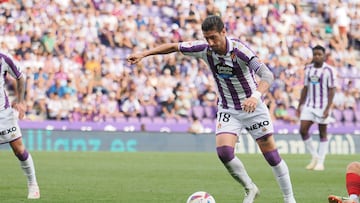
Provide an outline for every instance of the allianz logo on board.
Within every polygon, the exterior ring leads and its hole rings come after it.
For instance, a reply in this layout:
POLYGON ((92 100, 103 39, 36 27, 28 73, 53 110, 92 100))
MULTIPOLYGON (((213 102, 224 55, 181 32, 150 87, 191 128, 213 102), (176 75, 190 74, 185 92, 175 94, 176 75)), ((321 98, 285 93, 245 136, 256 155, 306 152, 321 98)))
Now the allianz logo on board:
MULTIPOLYGON (((328 135, 329 144, 328 153, 331 154, 356 154, 356 152, 360 150, 355 146, 360 146, 360 139, 354 139, 354 135, 347 134, 343 134, 339 135, 333 134, 335 135, 328 135)), ((303 154, 307 153, 304 143, 301 139, 299 134, 296 140, 293 135, 276 135, 275 140, 276 138, 276 144, 280 153, 285 154, 303 154)), ((235 148, 235 153, 247 153, 252 154, 257 153, 261 153, 260 149, 250 134, 243 134, 238 138, 238 142, 235 148)), ((314 145, 317 149, 319 143, 318 139, 318 135, 314 135, 313 140, 314 145)))

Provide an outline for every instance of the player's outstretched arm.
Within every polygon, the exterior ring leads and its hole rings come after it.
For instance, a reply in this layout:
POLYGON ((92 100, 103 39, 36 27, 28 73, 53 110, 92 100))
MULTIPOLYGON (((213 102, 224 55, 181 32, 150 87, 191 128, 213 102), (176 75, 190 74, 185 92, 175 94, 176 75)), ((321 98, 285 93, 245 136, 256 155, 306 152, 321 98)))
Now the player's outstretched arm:
POLYGON ((152 49, 147 50, 139 53, 132 54, 127 57, 127 61, 131 63, 131 64, 135 64, 139 62, 143 58, 152 55, 163 54, 167 54, 179 51, 178 43, 165 43, 167 44, 163 44, 152 49))

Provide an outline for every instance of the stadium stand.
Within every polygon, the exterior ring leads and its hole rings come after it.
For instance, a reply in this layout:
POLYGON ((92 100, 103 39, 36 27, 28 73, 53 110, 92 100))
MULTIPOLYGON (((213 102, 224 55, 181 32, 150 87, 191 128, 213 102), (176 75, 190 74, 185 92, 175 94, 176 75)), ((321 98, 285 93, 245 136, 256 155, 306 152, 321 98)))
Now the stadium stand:
MULTIPOLYGON (((226 23, 228 35, 245 40, 273 71, 276 80, 271 89, 272 94, 265 97, 269 104, 283 103, 293 116, 292 108, 296 108, 302 83, 303 67, 311 60, 311 47, 319 43, 329 49, 327 62, 337 68, 340 87, 347 87, 351 83, 351 94, 354 98, 357 106, 360 106, 360 37, 359 30, 360 22, 359 1, 339 1, 335 0, 319 1, 298 1, 294 0, 284 1, 257 0, 253 1, 219 1, 213 0, 187 1, 118 0, 94 1, 54 0, 46 4, 36 0, 20 1, 12 0, 0 4, 0 21, 3 26, 0 37, 0 49, 10 53, 22 63, 27 79, 26 84, 27 120, 32 121, 55 120, 71 120, 98 122, 128 122, 129 120, 147 123, 153 122, 184 123, 184 117, 167 118, 161 117, 160 106, 172 93, 178 98, 180 94, 190 104, 192 111, 186 119, 190 123, 193 116, 206 119, 206 123, 215 118, 214 107, 210 107, 216 100, 211 93, 215 89, 209 84, 213 83, 211 74, 204 63, 181 55, 149 57, 137 66, 129 66, 125 59, 129 53, 165 42, 174 42, 201 39, 201 30, 199 24, 204 17, 211 14, 221 14, 226 23), (130 93, 136 95, 142 107, 141 118, 124 118, 121 108, 130 93), (59 108, 50 110, 51 103, 57 103, 59 108), (51 95, 54 91, 58 96, 54 99, 51 95)), ((337 122, 354 122, 353 117, 349 113, 336 110, 333 115, 337 122)), ((14 87, 9 83, 10 96, 14 95, 14 87)), ((355 114, 359 114, 360 108, 355 108, 355 114)))

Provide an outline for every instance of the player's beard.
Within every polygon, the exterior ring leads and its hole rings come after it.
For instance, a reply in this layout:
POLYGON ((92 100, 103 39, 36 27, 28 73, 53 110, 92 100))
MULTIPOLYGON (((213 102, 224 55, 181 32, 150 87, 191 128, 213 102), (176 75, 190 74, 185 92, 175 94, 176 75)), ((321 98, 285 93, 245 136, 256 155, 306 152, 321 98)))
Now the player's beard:
POLYGON ((226 50, 225 52, 222 50, 220 45, 213 45, 215 46, 211 46, 211 49, 217 54, 222 55, 226 54, 226 50))
POLYGON ((323 63, 323 61, 321 60, 314 60, 313 63, 314 63, 314 67, 322 67, 323 63))

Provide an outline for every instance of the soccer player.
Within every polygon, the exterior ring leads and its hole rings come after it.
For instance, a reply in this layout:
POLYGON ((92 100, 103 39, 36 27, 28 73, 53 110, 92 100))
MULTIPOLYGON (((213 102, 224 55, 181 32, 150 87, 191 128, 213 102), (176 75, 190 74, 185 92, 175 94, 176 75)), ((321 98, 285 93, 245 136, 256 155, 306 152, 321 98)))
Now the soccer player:
POLYGON ((0 144, 9 143, 14 153, 20 161, 20 165, 25 174, 27 178, 28 188, 28 199, 40 199, 40 193, 35 174, 35 169, 32 157, 23 144, 22 139, 21 131, 18 124, 18 119, 22 119, 24 117, 26 105, 24 100, 25 90, 25 77, 21 71, 20 66, 9 56, 3 53, 0 53, 0 71, 1 75, 0 80, 0 144), (6 88, 5 84, 6 80, 5 79, 7 74, 13 77, 16 81, 16 91, 15 100, 10 104, 9 98, 5 90, 6 88))
POLYGON ((359 203, 360 187, 360 162, 355 161, 348 164, 346 171, 346 184, 347 192, 349 196, 348 197, 344 197, 332 195, 328 196, 329 203, 359 203))
POLYGON ((268 110, 261 98, 263 94, 267 92, 269 87, 273 81, 273 75, 266 65, 262 63, 251 49, 242 42, 236 39, 231 39, 226 36, 226 31, 222 19, 218 16, 211 15, 207 17, 201 25, 203 34, 206 41, 198 41, 175 43, 167 43, 146 51, 133 54, 127 57, 128 61, 133 64, 137 63, 143 58, 152 55, 176 52, 202 59, 207 63, 213 74, 218 89, 219 97, 216 128, 216 144, 218 156, 232 177, 245 188, 245 197, 242 203, 252 203, 260 191, 248 174, 241 160, 237 158, 234 153, 234 148, 237 141, 237 135, 244 126, 256 141, 266 160, 270 165, 282 192, 285 203, 295 203, 288 167, 284 160, 279 155, 273 136, 273 127, 268 110), (256 81, 255 73, 260 77, 260 82, 256 81))
POLYGON ((319 45, 312 48, 313 54, 313 62, 305 67, 304 86, 301 93, 299 104, 297 110, 297 115, 300 116, 300 133, 306 147, 312 155, 312 159, 305 169, 321 171, 324 170, 324 161, 328 148, 327 129, 327 125, 330 121, 330 114, 334 96, 336 87, 335 80, 335 73, 332 67, 325 63, 325 48, 319 45), (313 123, 318 123, 320 141, 318 151, 313 144, 312 138, 309 133, 309 130, 313 123))

